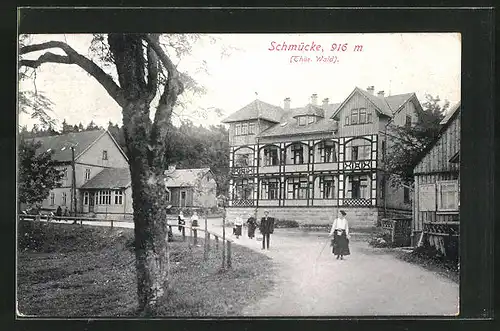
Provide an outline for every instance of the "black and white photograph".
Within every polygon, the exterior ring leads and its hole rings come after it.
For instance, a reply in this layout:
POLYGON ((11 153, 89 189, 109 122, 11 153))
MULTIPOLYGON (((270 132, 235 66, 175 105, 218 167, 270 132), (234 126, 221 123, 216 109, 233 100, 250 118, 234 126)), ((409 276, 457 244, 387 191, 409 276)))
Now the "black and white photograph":
POLYGON ((47 318, 242 317, 457 316, 460 308, 460 239, 461 33, 451 33, 120 33, 19 34, 18 42, 17 233, 16 307, 18 317, 47 318))

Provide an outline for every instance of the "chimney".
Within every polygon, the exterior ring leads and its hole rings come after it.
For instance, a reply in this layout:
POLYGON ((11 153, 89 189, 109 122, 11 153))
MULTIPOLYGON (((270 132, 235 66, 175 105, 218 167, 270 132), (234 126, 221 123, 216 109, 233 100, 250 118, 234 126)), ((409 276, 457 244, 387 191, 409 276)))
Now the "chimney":
POLYGON ((373 95, 374 93, 374 86, 368 86, 367 89, 368 92, 373 95))
POLYGON ((284 110, 286 111, 290 110, 290 105, 291 99, 288 97, 284 99, 284 110))
POLYGON ((315 106, 317 105, 317 94, 312 94, 311 99, 311 104, 315 106))
POLYGON ((322 108, 325 109, 326 109, 329 103, 329 99, 328 98, 324 98, 322 102, 323 104, 322 108))
POLYGON ((378 96, 379 97, 384 97, 384 91, 382 90, 380 92, 379 90, 377 94, 378 96))

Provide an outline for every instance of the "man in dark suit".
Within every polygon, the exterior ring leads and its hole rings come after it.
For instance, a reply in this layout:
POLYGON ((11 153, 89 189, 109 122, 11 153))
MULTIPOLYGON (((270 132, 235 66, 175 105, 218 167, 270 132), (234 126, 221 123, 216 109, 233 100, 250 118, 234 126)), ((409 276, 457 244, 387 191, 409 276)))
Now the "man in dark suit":
POLYGON ((275 219, 272 217, 268 217, 269 213, 270 212, 266 211, 264 213, 264 217, 262 217, 261 222, 259 228, 263 236, 262 245, 262 249, 265 249, 266 245, 269 251, 270 234, 272 234, 274 230, 274 223, 275 219))

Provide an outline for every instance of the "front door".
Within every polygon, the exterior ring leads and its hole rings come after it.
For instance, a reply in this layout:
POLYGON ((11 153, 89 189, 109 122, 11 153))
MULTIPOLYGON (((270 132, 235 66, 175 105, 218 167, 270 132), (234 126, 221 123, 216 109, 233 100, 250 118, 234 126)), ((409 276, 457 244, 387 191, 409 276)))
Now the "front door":
POLYGON ((89 212, 94 212, 95 195, 95 193, 91 192, 89 194, 89 212))

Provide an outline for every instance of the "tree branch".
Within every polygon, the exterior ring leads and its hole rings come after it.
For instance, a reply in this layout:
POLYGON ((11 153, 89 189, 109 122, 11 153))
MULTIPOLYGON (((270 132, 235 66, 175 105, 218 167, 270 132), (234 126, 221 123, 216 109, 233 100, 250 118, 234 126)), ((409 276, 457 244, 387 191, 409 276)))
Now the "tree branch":
POLYGON ((126 102, 123 91, 113 80, 110 76, 103 71, 97 64, 77 52, 66 43, 59 41, 50 41, 45 43, 29 45, 20 48, 19 53, 21 55, 52 48, 58 48, 64 51, 68 55, 66 56, 57 55, 50 52, 44 53, 36 60, 32 60, 20 59, 20 65, 36 68, 42 64, 51 62, 52 63, 75 64, 84 70, 93 77, 105 88, 108 93, 121 107, 125 106, 126 102))
MULTIPOLYGON (((159 78, 158 77, 159 73, 158 64, 158 58, 155 52, 149 44, 147 47, 148 77, 147 89, 149 94, 148 99, 150 103, 153 100, 156 94, 156 91, 158 87, 159 78)), ((159 35, 155 35, 154 39, 159 40, 159 35)))

